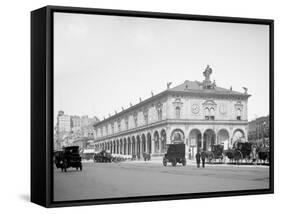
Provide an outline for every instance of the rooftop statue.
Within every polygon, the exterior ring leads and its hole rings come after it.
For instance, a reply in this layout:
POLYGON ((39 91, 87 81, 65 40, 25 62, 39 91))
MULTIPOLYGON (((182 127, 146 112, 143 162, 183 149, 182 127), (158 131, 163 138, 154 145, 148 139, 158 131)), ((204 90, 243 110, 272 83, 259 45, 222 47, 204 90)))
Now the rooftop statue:
POLYGON ((204 72, 203 73, 204 77, 205 76, 204 82, 203 80, 203 88, 206 89, 215 89, 216 85, 215 81, 212 83, 210 79, 210 75, 212 74, 212 69, 208 64, 204 72))
POLYGON ((204 77, 205 75, 205 81, 210 81, 210 76, 212 73, 212 67, 211 69, 209 65, 208 64, 204 72, 203 73, 204 77))

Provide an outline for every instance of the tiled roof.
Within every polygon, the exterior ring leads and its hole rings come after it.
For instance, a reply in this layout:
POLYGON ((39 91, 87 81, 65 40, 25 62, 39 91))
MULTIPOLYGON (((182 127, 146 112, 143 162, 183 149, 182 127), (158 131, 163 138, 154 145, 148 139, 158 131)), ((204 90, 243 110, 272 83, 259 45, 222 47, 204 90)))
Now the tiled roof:
POLYGON ((240 92, 234 91, 230 89, 227 89, 219 87, 214 87, 214 89, 204 89, 203 87, 203 83, 198 81, 192 81, 186 80, 184 83, 179 85, 175 87, 170 89, 170 91, 181 92, 193 92, 206 93, 210 93, 227 94, 244 95, 246 94, 240 92))

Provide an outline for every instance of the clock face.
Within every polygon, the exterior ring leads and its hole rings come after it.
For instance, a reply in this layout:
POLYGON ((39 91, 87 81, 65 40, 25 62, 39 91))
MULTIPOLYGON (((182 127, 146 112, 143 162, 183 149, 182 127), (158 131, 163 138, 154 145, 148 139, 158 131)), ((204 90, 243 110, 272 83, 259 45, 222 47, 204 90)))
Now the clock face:
POLYGON ((219 110, 221 114, 226 114, 226 107, 223 103, 222 106, 221 104, 219 110))
POLYGON ((191 109, 192 111, 192 113, 197 114, 198 114, 200 109, 198 104, 193 104, 191 109))

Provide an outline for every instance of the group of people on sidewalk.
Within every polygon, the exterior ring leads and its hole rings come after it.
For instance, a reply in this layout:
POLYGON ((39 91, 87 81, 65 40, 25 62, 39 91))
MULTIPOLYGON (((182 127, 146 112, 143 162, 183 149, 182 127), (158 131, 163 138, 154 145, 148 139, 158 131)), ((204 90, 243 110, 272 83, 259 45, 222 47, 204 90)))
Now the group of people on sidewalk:
POLYGON ((197 168, 200 168, 200 162, 202 159, 202 167, 205 168, 205 163, 206 155, 204 151, 202 150, 200 151, 198 151, 196 155, 196 158, 197 168))

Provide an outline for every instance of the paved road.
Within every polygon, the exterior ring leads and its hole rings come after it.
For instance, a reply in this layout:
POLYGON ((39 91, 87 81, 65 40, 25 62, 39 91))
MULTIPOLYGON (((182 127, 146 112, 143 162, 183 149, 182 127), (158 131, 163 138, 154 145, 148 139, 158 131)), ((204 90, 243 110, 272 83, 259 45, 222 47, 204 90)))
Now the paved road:
POLYGON ((172 167, 172 166, 163 167, 161 163, 127 162, 121 163, 84 163, 82 172, 70 169, 66 173, 54 168, 54 201, 70 200, 89 199, 107 198, 136 196, 157 195, 183 193, 208 192, 235 190, 258 189, 269 188, 269 167, 263 166, 251 166, 207 165, 205 169, 199 168, 193 165, 172 167))

